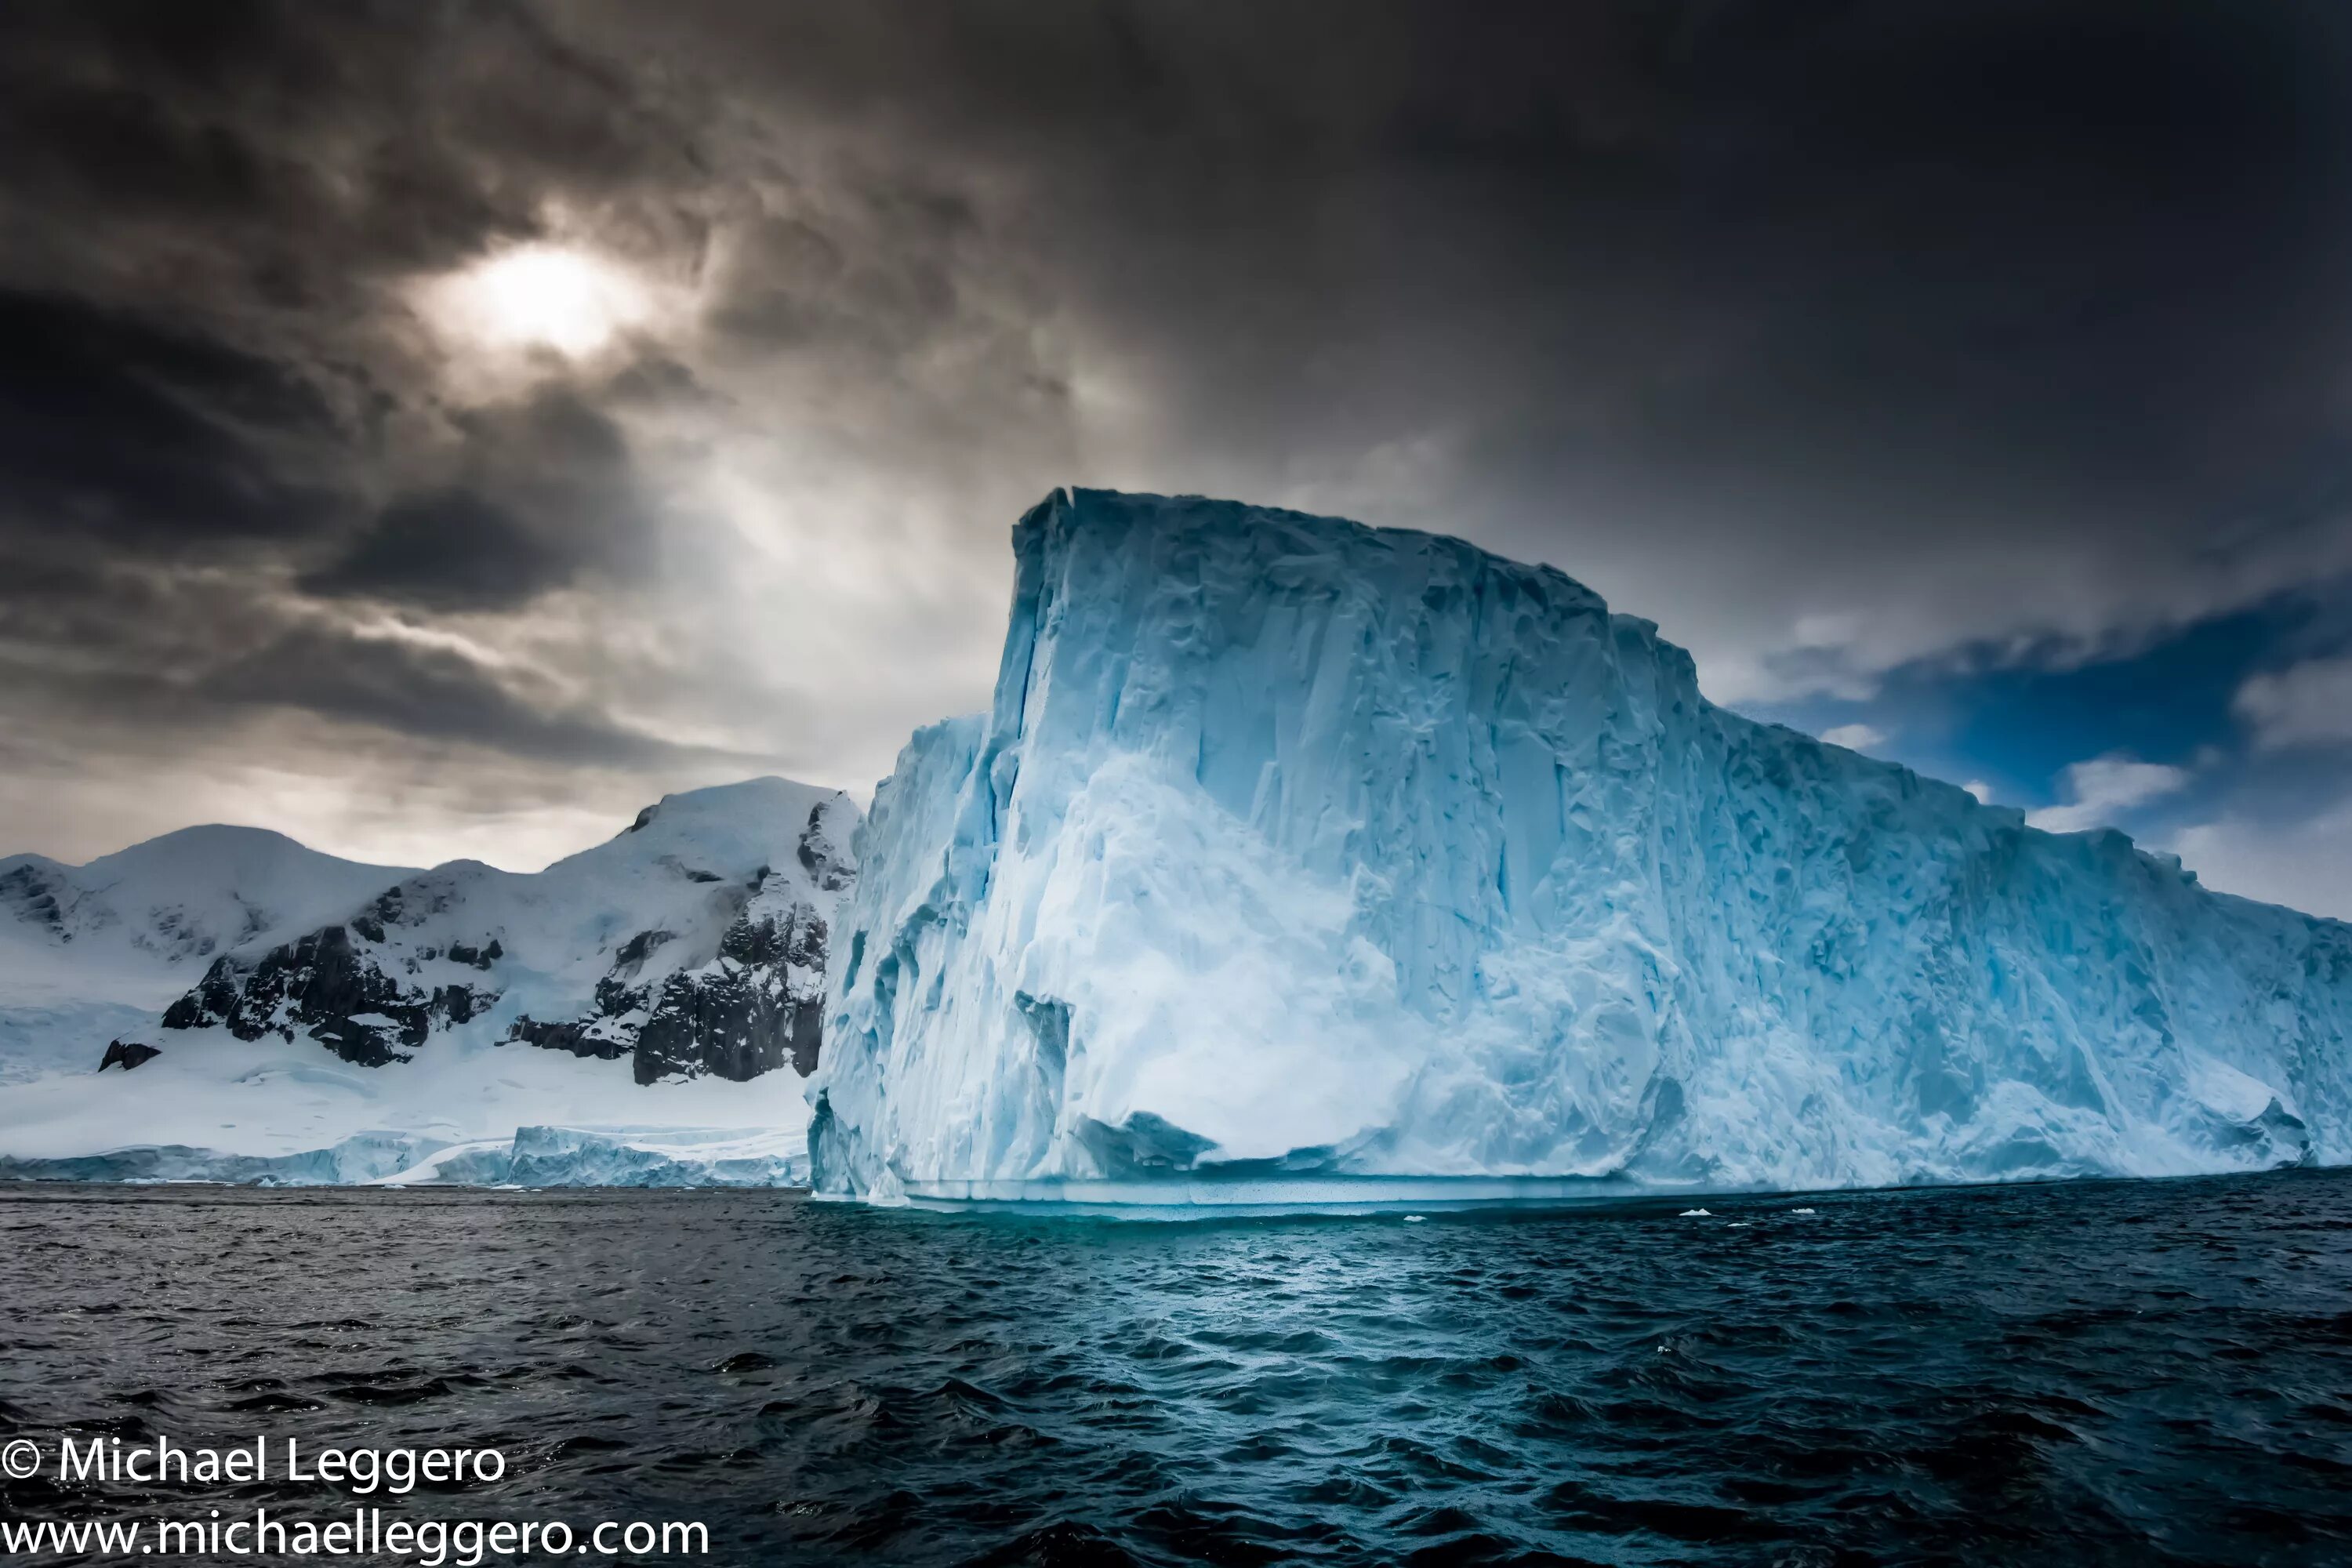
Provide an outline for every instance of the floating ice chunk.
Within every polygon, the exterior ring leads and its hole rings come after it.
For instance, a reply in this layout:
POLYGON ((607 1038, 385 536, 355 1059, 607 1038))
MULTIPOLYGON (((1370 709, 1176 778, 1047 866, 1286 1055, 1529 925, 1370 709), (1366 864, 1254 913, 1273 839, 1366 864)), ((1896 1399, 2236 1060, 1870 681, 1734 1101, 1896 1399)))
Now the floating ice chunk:
POLYGON ((804 1141, 797 1131, 786 1132, 651 1128, 586 1129, 540 1126, 519 1128, 510 1140, 488 1140, 447 1148, 383 1180, 382 1184, 554 1187, 641 1187, 786 1186, 802 1184, 805 1178, 804 1141))
POLYGON ((1814 1215, 1817 1211, 1811 1207, 1797 1207, 1790 1210, 1792 1214, 1808 1215, 1814 1215))
POLYGON ((1679 1217, 1712 1217, 1710 1211, 1703 1207, 1684 1210, 1679 1217))

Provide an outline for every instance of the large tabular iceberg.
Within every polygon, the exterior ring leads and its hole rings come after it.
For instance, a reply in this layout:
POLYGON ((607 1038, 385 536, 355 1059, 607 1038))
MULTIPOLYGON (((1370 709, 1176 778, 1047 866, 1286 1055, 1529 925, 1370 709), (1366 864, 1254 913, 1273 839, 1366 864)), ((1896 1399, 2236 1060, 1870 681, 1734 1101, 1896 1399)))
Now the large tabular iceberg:
POLYGON ((2352 1157, 2352 927, 2220 895, 2113 831, 2053 837, 1956 788, 1708 704, 1686 654, 1555 570, 1505 562, 1455 540, 1219 502, 1076 490, 1047 499, 1016 527, 1017 589, 992 711, 919 731, 876 795, 811 1096, 818 1187, 872 1197, 1194 1200, 1774 1187, 2227 1171, 2352 1157))

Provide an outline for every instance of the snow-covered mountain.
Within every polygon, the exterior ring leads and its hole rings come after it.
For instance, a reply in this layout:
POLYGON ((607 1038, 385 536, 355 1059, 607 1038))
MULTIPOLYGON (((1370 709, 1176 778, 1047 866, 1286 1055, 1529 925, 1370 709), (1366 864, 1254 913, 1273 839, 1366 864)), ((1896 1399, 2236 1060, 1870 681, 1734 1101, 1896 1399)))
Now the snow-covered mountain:
POLYGON ((1557 571, 1502 561, 1458 541, 1223 502, 1058 491, 1016 527, 1016 593, 992 711, 918 732, 875 797, 812 1099, 811 1153, 819 1189, 876 1197, 1177 1199, 1783 1187, 2225 1171, 2352 1159, 2352 927, 2220 895, 2113 831, 2053 837, 1958 789, 1706 702, 1688 656, 1557 571))
POLYGON ((530 875, 460 860, 407 878, 310 931, 247 942, 224 953, 162 1019, 167 1030, 224 1027, 240 1038, 307 1036, 361 1066, 407 1060, 439 1035, 464 1029, 590 1058, 631 1058, 636 1082, 707 1073, 741 1081, 790 1063, 803 1076, 816 1065, 828 934, 856 869, 847 847, 859 813, 843 794, 772 778, 665 798, 614 838, 530 875))
POLYGON ((214 825, 173 832, 80 866, 68 866, 32 854, 0 859, 0 1082, 55 1065, 52 1057, 72 1052, 76 1067, 93 1066, 111 1037, 155 1027, 158 1013, 199 976, 216 954, 243 943, 272 942, 339 916, 411 871, 321 855, 277 832, 214 825))
POLYGON ((347 1180, 419 1178, 666 1181, 784 1180, 798 1175, 807 1110, 798 1085, 817 1062, 830 932, 856 873, 847 847, 860 814, 841 793, 771 778, 665 797, 612 839, 531 875, 459 861, 425 871, 352 865, 251 828, 191 828, 76 868, 26 856, 0 863, 0 1173, 347 1180), (131 1070, 96 1071, 114 1038, 162 1047, 131 1070))
POLYGON ((412 871, 406 868, 356 863, 317 852, 279 833, 250 827, 211 826, 178 830, 79 867, 63 865, 34 854, 0 858, 0 940, 9 950, 11 984, 46 984, 60 991, 84 992, 89 984, 118 984, 127 1000, 178 984, 184 965, 209 960, 215 952, 340 912, 412 871))

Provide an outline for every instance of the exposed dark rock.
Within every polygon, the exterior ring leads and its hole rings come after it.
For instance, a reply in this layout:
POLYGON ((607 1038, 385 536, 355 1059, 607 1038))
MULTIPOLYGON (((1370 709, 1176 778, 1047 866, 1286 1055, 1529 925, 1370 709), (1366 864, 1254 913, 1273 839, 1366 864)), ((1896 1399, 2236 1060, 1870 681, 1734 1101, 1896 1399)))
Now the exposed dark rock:
POLYGON ((159 1048, 144 1044, 116 1039, 111 1041, 98 1069, 101 1072, 119 1063, 126 1072, 133 1069, 162 1054, 159 1048))
POLYGON ((829 937, 824 921, 805 905, 740 918, 726 931, 714 963, 668 975, 656 986, 631 984, 644 962, 672 935, 659 931, 642 931, 616 951, 614 969, 597 983, 595 1016, 572 1022, 520 1019, 509 1031, 509 1040, 607 1059, 633 1053, 633 1075, 639 1083, 709 1074, 743 1082, 789 1063, 803 1077, 814 1071, 821 1053, 823 983, 829 937))
POLYGON ((648 1005, 649 994, 646 988, 630 985, 625 976, 616 971, 600 978, 594 989, 594 998, 598 1015, 604 1017, 614 1017, 643 1009, 648 1005))
POLYGON ((516 1020, 509 1032, 509 1040, 547 1048, 564 1050, 580 1057, 614 1060, 631 1052, 631 1042, 592 1033, 597 1019, 571 1022, 540 1022, 526 1016, 516 1020))
POLYGON ((668 977, 638 1037, 634 1069, 636 1081, 646 1084, 669 1076, 711 1074, 741 1082, 789 1062, 803 1078, 814 1072, 819 1059, 822 1037, 822 980, 826 962, 828 932, 824 920, 803 905, 780 916, 739 919, 723 936, 718 964, 668 977))
POLYGON ((498 992, 479 992, 463 984, 435 987, 430 1004, 433 1014, 453 1026, 467 1023, 497 999, 498 992))
POLYGON ((796 851, 800 862, 819 888, 827 891, 837 891, 848 886, 855 874, 855 868, 842 858, 824 831, 824 806, 820 805, 813 808, 798 841, 796 851))
MULTIPOLYGON (((631 1055, 637 1081, 712 1074, 740 1082, 789 1064, 806 1077, 819 1061, 829 934, 822 910, 856 879, 845 835, 855 817, 836 803, 833 816, 818 806, 799 833, 795 852, 807 878, 763 865, 747 880, 732 867, 725 876, 664 856, 657 864, 700 888, 680 906, 675 882, 656 909, 681 909, 692 924, 646 910, 640 928, 617 945, 580 1015, 562 1016, 579 1003, 558 1003, 556 1016, 519 1016, 503 1030, 507 1041, 607 1060, 631 1055), (671 945, 685 940, 700 950, 683 953, 671 945)), ((464 879, 426 873, 383 892, 350 920, 257 954, 251 946, 219 957, 164 1016, 167 1028, 224 1027, 244 1039, 306 1032, 348 1060, 370 1066, 407 1059, 440 1028, 481 1024, 506 989, 507 950, 496 936, 478 942, 450 932, 468 930, 464 879), (442 961, 490 977, 452 981, 442 961)), ((631 830, 653 822, 658 808, 646 808, 631 830)))
POLYGON ((655 949, 674 940, 674 933, 664 930, 642 931, 624 943, 615 952, 615 968, 625 966, 633 971, 643 964, 655 949))
POLYGON ((236 1006, 242 976, 226 955, 215 960, 197 986, 173 1002, 163 1016, 163 1026, 170 1029, 191 1029, 223 1023, 236 1006))
POLYGON ((399 923, 405 910, 405 896, 402 886, 396 885, 380 895, 352 924, 372 941, 383 942, 385 929, 399 923))
POLYGON ((252 1040, 272 1032, 290 1040, 299 1027, 354 1064, 374 1066, 404 1059, 425 1042, 436 1018, 448 1016, 446 1005, 436 1009, 436 999, 404 988, 353 946, 348 928, 334 924, 266 952, 248 973, 240 975, 228 956, 216 960, 197 988, 173 1004, 163 1018, 167 1028, 187 1028, 219 1024, 241 1039, 252 1040))
POLYGON ((64 916, 58 899, 58 889, 31 865, 22 865, 0 877, 0 900, 16 904, 21 918, 44 926, 61 942, 71 941, 71 934, 64 930, 64 916))

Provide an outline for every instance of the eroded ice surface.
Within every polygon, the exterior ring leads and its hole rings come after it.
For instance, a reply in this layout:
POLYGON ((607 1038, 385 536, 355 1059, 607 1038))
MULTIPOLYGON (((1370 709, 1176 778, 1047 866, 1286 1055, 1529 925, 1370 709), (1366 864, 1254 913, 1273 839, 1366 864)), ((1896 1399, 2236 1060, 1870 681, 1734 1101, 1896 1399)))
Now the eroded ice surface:
POLYGON ((1690 658, 1557 571, 1502 561, 1458 541, 1218 502, 1081 491, 1054 495, 1016 527, 1017 589, 992 711, 918 732, 877 795, 838 958, 810 1137, 819 1188, 872 1197, 1057 1197, 1200 1201, 1295 1180, 1394 1179, 1399 1193, 1500 1178, 1704 1190, 2219 1171, 2352 1157, 2352 927, 2220 895, 2113 832, 2050 836, 1949 784, 1716 708, 1699 695, 1690 658))

